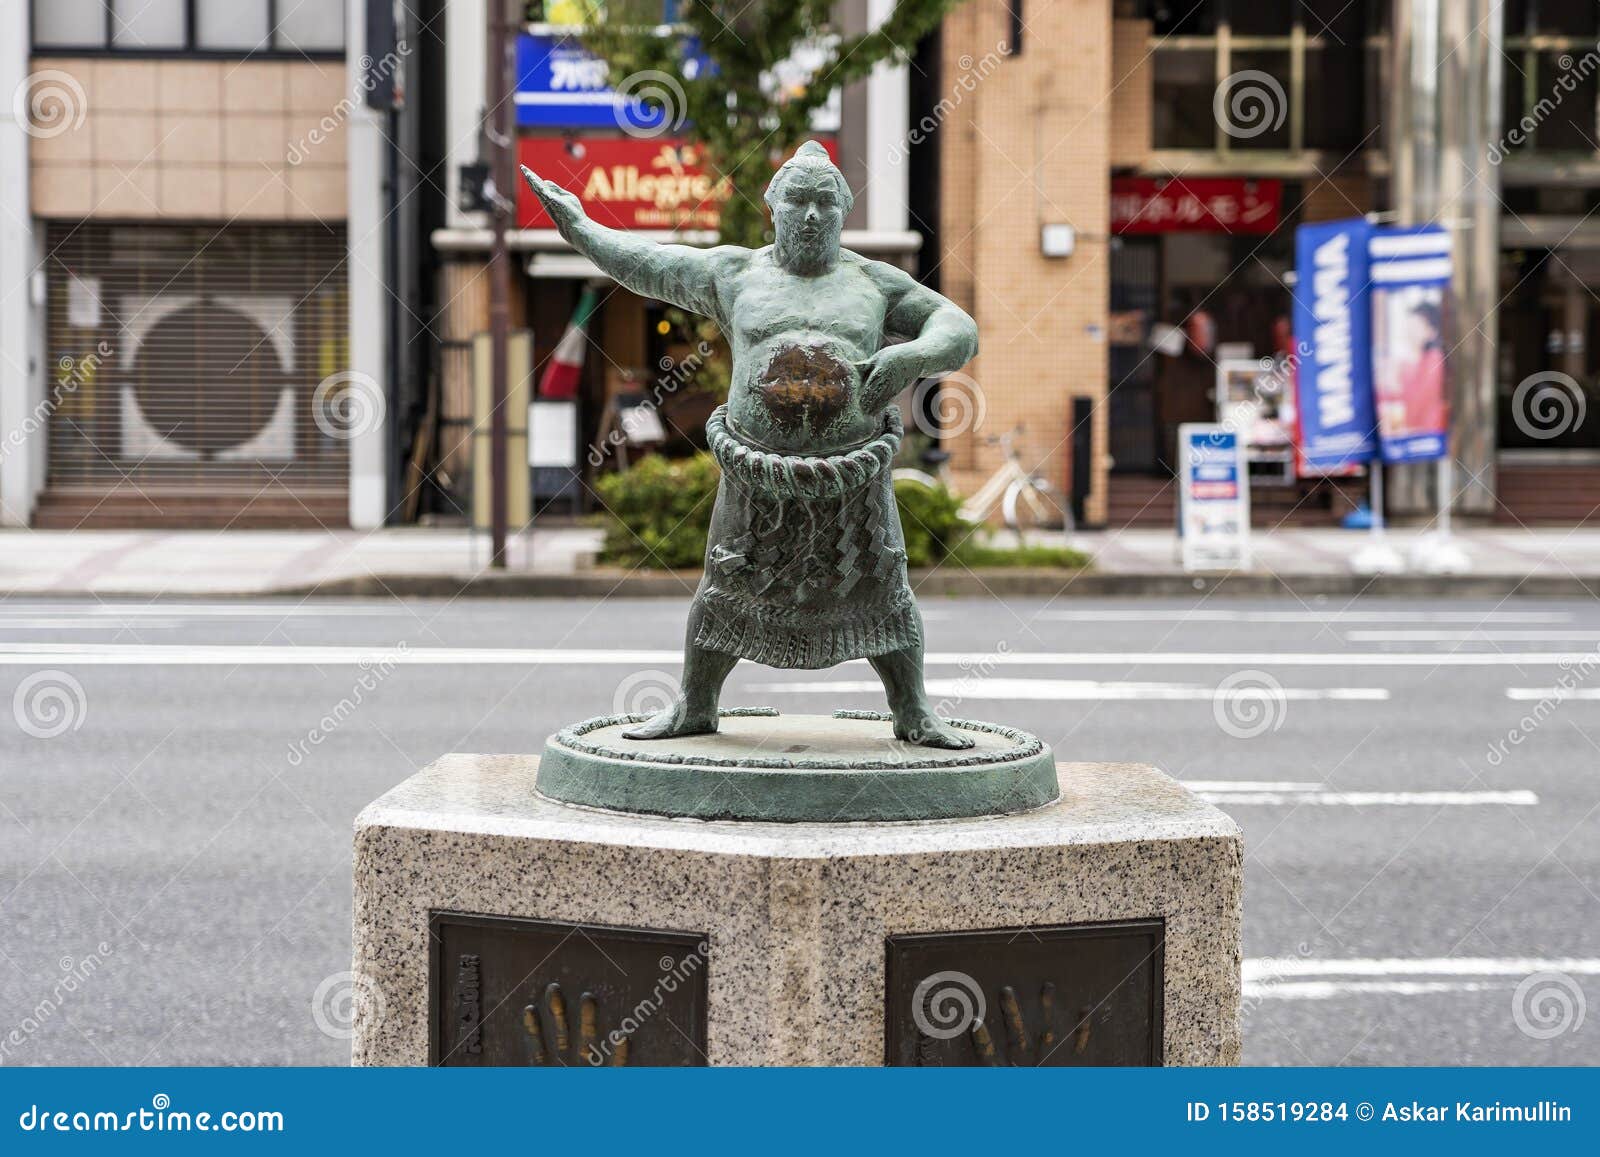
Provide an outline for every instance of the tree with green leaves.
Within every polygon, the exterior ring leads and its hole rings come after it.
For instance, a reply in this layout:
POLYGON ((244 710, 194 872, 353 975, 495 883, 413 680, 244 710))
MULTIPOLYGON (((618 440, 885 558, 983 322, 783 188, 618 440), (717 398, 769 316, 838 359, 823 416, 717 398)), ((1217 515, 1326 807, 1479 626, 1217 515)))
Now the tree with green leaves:
POLYGON ((837 33, 830 0, 678 0, 675 25, 662 27, 663 0, 581 0, 590 16, 581 35, 584 47, 609 64, 611 82, 618 91, 635 95, 700 146, 708 171, 729 183, 730 195, 721 208, 720 240, 756 248, 771 237, 762 195, 777 165, 812 134, 811 117, 835 91, 868 75, 881 61, 904 61, 960 0, 900 0, 888 18, 864 34, 845 36, 837 33), (801 86, 775 82, 801 51, 822 61, 801 86), (684 69, 692 50, 699 67, 684 69), (659 82, 634 83, 646 74, 659 82))

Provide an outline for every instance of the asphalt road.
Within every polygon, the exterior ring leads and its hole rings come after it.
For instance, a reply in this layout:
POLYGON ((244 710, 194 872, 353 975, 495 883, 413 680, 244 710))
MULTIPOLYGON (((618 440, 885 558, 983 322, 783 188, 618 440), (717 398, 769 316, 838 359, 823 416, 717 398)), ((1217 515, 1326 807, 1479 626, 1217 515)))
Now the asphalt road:
MULTIPOLYGON (((1600 606, 1535 600, 1417 605, 1394 601, 1221 603, 950 600, 926 604, 935 694, 960 714, 1000 719, 1039 732, 1064 759, 1150 761, 1200 788, 1241 823, 1247 840, 1245 1060, 1262 1064, 1600 1064, 1600 661, 1559 661, 1560 654, 1598 655, 1600 606)), ((474 602, 20 603, 0 602, 0 1064, 338 1064, 349 1057, 329 988, 350 965, 350 825, 363 805, 445 751, 534 751, 559 723, 649 701, 675 673, 684 602, 474 602), (407 663, 360 665, 361 648, 403 648, 407 663), (532 651, 509 662, 484 662, 507 647, 532 651)), ((821 673, 778 672, 742 664, 729 683, 728 701, 800 710, 882 705, 863 664, 821 673)))

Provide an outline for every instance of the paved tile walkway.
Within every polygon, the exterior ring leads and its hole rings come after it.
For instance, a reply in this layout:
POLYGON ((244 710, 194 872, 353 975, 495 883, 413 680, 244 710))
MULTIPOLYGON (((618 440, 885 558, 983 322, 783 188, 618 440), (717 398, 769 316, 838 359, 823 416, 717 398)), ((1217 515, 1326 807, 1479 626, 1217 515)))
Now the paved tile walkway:
MULTIPOLYGON (((489 537, 457 529, 394 528, 377 531, 56 531, 0 530, 0 591, 64 594, 126 593, 153 594, 262 593, 339 579, 394 575, 473 575, 488 567, 489 537)), ((600 531, 582 527, 560 527, 514 536, 508 543, 508 566, 524 572, 569 573, 588 564, 600 542, 600 531)))

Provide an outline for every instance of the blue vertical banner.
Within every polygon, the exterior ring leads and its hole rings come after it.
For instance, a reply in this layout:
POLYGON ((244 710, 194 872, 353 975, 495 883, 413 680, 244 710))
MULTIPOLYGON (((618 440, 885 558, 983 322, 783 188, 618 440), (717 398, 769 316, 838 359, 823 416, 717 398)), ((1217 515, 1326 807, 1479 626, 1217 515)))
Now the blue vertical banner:
POLYGON ((1369 293, 1369 240, 1373 227, 1361 218, 1297 226, 1295 243, 1297 279, 1293 297, 1293 324, 1296 342, 1297 394, 1302 463, 1316 471, 1338 470, 1373 460, 1378 451, 1372 381, 1371 324, 1369 293))
POLYGON ((1438 225, 1385 227, 1374 230, 1369 240, 1373 382, 1381 456, 1386 463, 1402 463, 1438 459, 1448 454, 1449 400, 1445 331, 1452 268, 1450 234, 1438 225))

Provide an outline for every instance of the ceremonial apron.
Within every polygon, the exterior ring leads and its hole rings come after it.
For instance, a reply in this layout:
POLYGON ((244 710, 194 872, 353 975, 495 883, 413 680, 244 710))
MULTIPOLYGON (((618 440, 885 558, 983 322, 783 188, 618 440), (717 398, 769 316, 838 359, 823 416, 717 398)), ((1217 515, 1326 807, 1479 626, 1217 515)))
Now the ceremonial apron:
POLYGON ((779 668, 815 669, 922 645, 922 625, 907 578, 905 549, 892 486, 891 464, 904 432, 897 406, 888 408, 880 434, 850 451, 820 457, 771 452, 741 439, 729 426, 725 404, 706 422, 710 448, 723 472, 711 520, 704 575, 695 597, 699 613, 694 645, 779 668))

